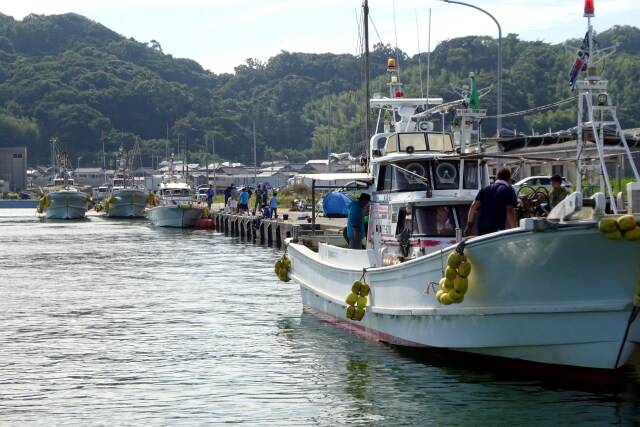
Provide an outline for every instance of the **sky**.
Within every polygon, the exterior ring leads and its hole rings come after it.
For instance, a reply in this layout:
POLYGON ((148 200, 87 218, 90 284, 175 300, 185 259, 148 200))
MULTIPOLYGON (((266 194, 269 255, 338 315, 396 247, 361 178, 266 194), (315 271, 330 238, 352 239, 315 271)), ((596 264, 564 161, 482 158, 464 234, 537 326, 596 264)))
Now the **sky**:
MULTIPOLYGON (((30 14, 48 15, 74 12, 102 24, 121 35, 139 42, 158 41, 165 54, 192 59, 216 74, 233 72, 235 67, 246 63, 249 57, 265 62, 282 51, 313 53, 359 53, 359 24, 362 0, 90 0, 2 0, 0 12, 20 20, 30 14)), ((435 48, 439 41, 470 35, 486 35, 498 38, 498 27, 489 15, 471 7, 435 0, 369 0, 371 45, 380 42, 398 47, 411 56, 435 48)), ((584 37, 588 19, 583 17, 584 0, 466 0, 465 2, 485 10, 497 20, 501 27, 503 37, 510 33, 518 34, 521 40, 561 43, 568 39, 584 37)), ((595 0, 595 18, 590 19, 594 29, 601 32, 615 25, 640 25, 640 0, 595 0)))

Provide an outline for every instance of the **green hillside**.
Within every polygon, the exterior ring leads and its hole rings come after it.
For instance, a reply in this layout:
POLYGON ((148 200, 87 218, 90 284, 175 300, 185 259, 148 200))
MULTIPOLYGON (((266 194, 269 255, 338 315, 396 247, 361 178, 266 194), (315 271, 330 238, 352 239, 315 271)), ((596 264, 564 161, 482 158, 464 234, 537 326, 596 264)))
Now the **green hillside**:
MULTIPOLYGON (((329 121, 334 152, 362 153, 364 131, 363 62, 355 55, 293 53, 284 51, 264 63, 250 58, 231 74, 215 74, 204 70, 197 62, 164 54, 159 43, 147 44, 128 39, 95 22, 75 14, 45 16, 32 14, 19 22, 0 13, 0 146, 28 146, 29 165, 49 164, 49 139, 56 137, 73 158, 82 157, 84 166, 102 166, 103 143, 110 163, 122 141, 129 148, 137 136, 141 139, 143 165, 148 166, 172 152, 179 158, 188 151, 190 161, 203 162, 214 140, 217 159, 253 162, 253 123, 256 128, 258 161, 287 157, 292 161, 326 156, 329 121)), ((503 38, 503 113, 528 110, 573 96, 569 88, 568 75, 576 53, 562 45, 522 41, 513 33, 503 38)), ((451 100, 458 98, 450 87, 465 84, 470 71, 475 72, 480 88, 496 82, 497 39, 480 36, 451 39, 440 43, 431 54, 430 93, 451 100)), ((602 47, 619 43, 618 51, 598 67, 603 78, 611 80, 610 89, 623 127, 639 127, 640 113, 634 107, 640 91, 634 84, 640 77, 640 28, 616 26, 595 36, 602 47)), ((372 92, 386 93, 386 58, 397 57, 406 96, 422 96, 426 89, 426 55, 410 57, 388 46, 376 45, 371 57, 372 92)), ((575 125, 575 103, 567 103, 561 107, 505 118, 502 126, 525 133, 565 129, 575 125)), ((481 100, 481 106, 496 114, 495 90, 481 100)), ((495 120, 486 119, 484 134, 495 134, 495 120)), ((577 48, 583 35, 566 43, 577 48)), ((433 119, 440 124, 440 115, 433 119)))

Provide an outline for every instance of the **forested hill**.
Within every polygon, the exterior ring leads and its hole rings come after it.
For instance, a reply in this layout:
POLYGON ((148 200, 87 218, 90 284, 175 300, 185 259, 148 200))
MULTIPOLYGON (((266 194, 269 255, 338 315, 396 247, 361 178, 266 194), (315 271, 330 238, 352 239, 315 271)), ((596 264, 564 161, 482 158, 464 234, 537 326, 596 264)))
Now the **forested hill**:
MULTIPOLYGON (((144 43, 129 39, 77 14, 45 16, 31 15, 19 21, 0 13, 0 147, 27 145, 30 166, 49 163, 49 139, 56 137, 73 157, 82 157, 84 166, 102 166, 103 142, 111 165, 121 142, 128 148, 140 137, 145 167, 155 158, 174 152, 178 158, 188 149, 190 161, 203 162, 214 140, 216 158, 253 163, 253 123, 256 129, 258 161, 288 157, 290 161, 326 156, 329 124, 334 152, 362 153, 364 130, 363 72, 360 58, 354 55, 292 53, 283 51, 265 63, 249 58, 231 74, 215 74, 203 69, 196 61, 165 55, 157 42, 144 43)), ((520 40, 511 33, 503 39, 503 113, 517 112, 549 104, 573 96, 568 83, 569 71, 584 33, 565 43, 576 48, 520 40)), ((466 84, 469 72, 474 71, 480 88, 496 82, 497 39, 480 36, 451 39, 440 43, 431 54, 430 93, 451 100, 458 98, 450 87, 466 84)), ((640 113, 636 106, 640 93, 640 28, 623 26, 596 33, 596 40, 604 47, 620 43, 617 52, 598 66, 602 76, 610 81, 610 91, 624 127, 640 127, 640 113)), ((386 58, 397 57, 406 96, 422 96, 426 89, 426 55, 410 57, 388 45, 375 45, 371 58, 372 92, 386 93, 386 58)), ((575 125, 575 102, 557 108, 505 118, 502 126, 525 133, 565 129, 575 125)), ((495 115, 495 90, 481 100, 481 106, 495 115)), ((485 133, 495 133, 495 121, 486 119, 485 133)))

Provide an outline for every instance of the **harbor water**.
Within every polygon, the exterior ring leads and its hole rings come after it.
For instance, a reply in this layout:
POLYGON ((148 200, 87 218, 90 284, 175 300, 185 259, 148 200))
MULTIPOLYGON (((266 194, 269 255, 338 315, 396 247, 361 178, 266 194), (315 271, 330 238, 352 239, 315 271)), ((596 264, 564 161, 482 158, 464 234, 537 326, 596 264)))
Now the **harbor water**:
POLYGON ((276 426, 295 425, 555 425, 637 425, 640 421, 640 364, 637 357, 620 372, 619 380, 611 386, 596 386, 515 376, 497 369, 489 370, 362 339, 304 312, 296 284, 279 282, 272 268, 281 251, 252 244, 211 231, 154 228, 145 220, 116 220, 93 214, 81 221, 53 221, 37 218, 33 209, 1 209, 0 218, 0 425, 59 425, 70 426, 105 425, 207 425, 229 423, 276 426))

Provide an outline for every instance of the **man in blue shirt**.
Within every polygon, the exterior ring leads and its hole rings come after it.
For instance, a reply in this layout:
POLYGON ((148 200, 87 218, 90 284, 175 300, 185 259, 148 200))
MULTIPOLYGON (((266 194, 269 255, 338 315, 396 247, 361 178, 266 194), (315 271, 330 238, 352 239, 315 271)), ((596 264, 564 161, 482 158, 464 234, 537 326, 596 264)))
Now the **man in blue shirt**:
POLYGON ((511 172, 507 167, 502 167, 498 172, 496 182, 480 190, 470 208, 466 227, 464 231, 464 236, 469 236, 473 234, 473 226, 477 211, 479 211, 477 227, 479 236, 508 228, 513 228, 517 227, 515 211, 517 204, 517 197, 514 191, 509 184, 511 177, 511 172))
POLYGON ((238 207, 240 215, 245 215, 243 214, 248 213, 249 205, 248 207, 249 199, 249 194, 246 189, 247 188, 243 188, 241 193, 240 196, 240 201, 238 205, 238 207))
POLYGON ((362 239, 365 235, 364 214, 365 209, 367 209, 371 198, 370 194, 362 193, 358 199, 351 202, 348 207, 347 227, 347 236, 349 240, 349 249, 362 249, 362 239))

